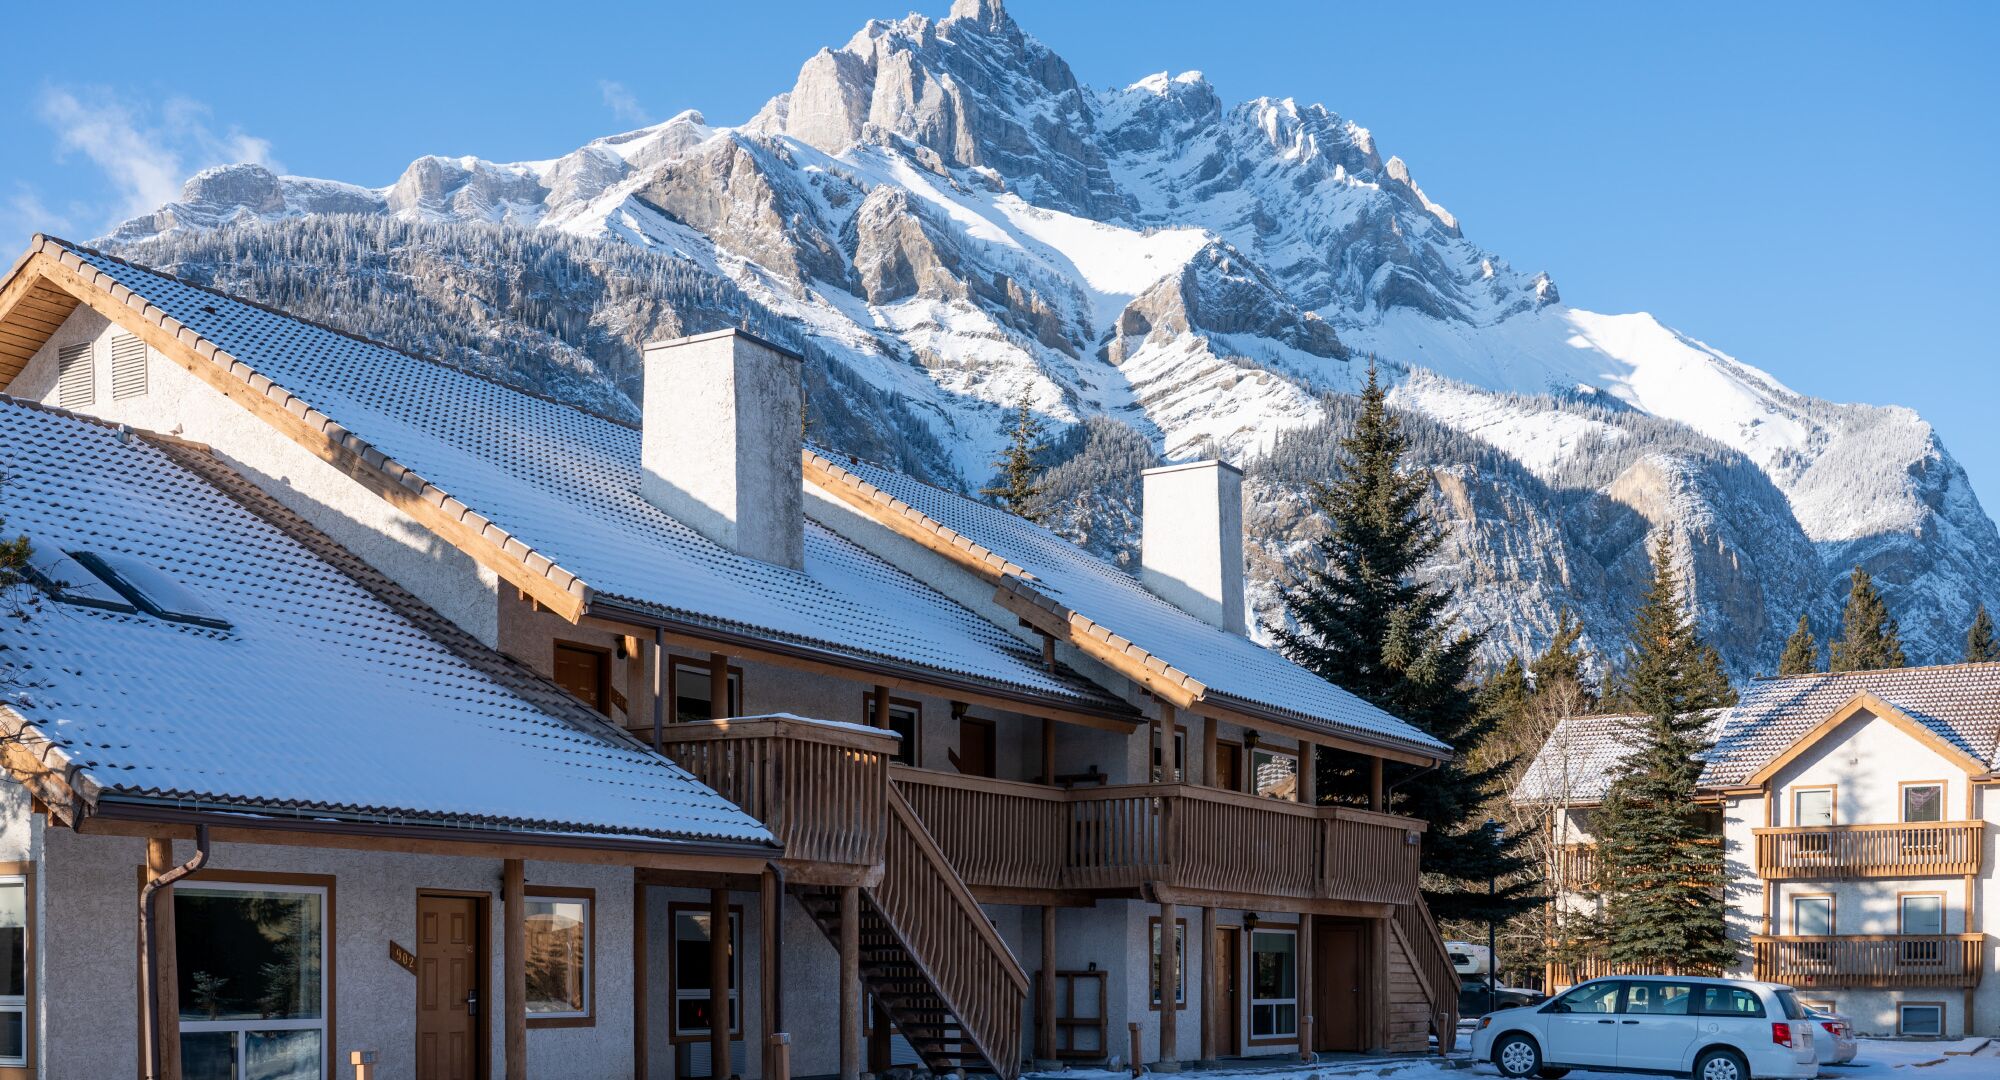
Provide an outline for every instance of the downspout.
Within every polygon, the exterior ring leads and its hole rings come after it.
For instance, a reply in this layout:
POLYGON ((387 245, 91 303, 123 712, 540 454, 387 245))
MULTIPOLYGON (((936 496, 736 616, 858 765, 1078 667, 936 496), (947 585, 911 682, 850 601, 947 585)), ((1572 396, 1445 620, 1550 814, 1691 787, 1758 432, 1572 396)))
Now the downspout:
POLYGON ((1401 786, 1437 770, 1443 766, 1444 762, 1438 761, 1415 772, 1391 784, 1386 785, 1384 791, 1384 811, 1389 813, 1394 794, 1401 786))
POLYGON ((139 971, 142 995, 141 1031, 145 1058, 144 1080, 157 1080, 160 1069, 160 1033, 158 1029, 158 995, 154 971, 156 967, 154 952, 155 898, 159 891, 200 870, 208 860, 210 853, 209 830, 205 824, 196 827, 195 854, 190 860, 148 880, 142 890, 139 905, 139 971))

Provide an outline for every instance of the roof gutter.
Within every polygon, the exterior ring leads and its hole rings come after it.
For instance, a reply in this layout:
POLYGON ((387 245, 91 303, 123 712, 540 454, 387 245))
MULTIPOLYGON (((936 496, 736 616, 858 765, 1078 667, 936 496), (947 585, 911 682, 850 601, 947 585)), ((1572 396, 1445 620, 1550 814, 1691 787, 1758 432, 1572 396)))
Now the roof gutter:
MULTIPOLYGON (((1309 734, 1328 734, 1326 728, 1335 726, 1330 721, 1309 719, 1208 687, 1201 700, 1211 701, 1235 711, 1309 734)), ((1391 750, 1420 757, 1432 763, 1432 769, 1456 757, 1455 750, 1441 744, 1436 746, 1405 740, 1400 740, 1343 726, 1333 732, 1344 740, 1383 750, 1391 750)))
POLYGON ((214 828, 372 838, 387 840, 424 840, 617 853, 769 859, 782 857, 782 846, 774 842, 670 839, 645 840, 603 835, 518 832, 499 829, 463 829, 444 826, 388 823, 374 816, 336 811, 294 811, 312 816, 278 817, 273 811, 247 810, 233 811, 185 808, 169 801, 107 792, 99 799, 92 816, 109 820, 191 826, 199 830, 214 828))
POLYGON ((670 631, 698 637, 720 644, 845 667, 862 672, 918 679, 942 689, 956 689, 1031 706, 1057 707, 1073 713, 1085 713, 1138 726, 1142 717, 1130 708, 1116 708, 1084 699, 1067 699, 1039 694, 1003 684, 988 684, 911 664, 899 664, 752 635, 695 620, 678 618, 599 594, 590 603, 588 614, 649 629, 670 631))

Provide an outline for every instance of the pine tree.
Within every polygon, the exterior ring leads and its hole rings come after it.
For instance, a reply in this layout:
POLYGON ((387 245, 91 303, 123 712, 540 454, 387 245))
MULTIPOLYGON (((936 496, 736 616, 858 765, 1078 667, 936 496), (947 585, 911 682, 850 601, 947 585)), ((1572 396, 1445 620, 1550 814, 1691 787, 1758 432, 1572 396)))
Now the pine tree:
POLYGON ((1965 661, 1975 663, 2000 661, 2000 639, 1996 639, 1995 627, 1983 602, 1977 608, 1974 620, 1967 633, 1965 661))
POLYGON ((1567 606, 1559 610, 1558 625, 1549 643, 1530 665, 1535 692, 1538 696, 1554 690, 1559 683, 1567 682, 1583 692, 1585 699, 1595 705, 1595 689, 1586 672, 1587 655, 1581 646, 1582 626, 1567 606))
POLYGON ((1777 673, 1780 677, 1786 677, 1813 673, 1819 670, 1819 646, 1810 629, 1807 617, 1801 614, 1793 633, 1787 638, 1777 673))
POLYGON ((981 489, 981 494, 996 499, 1003 508, 1027 520, 1039 523, 1048 512, 1042 497, 1041 470, 1035 458, 1048 448, 1043 441, 1044 423, 1034 412, 1030 392, 1025 387, 1016 402, 1016 419, 1007 447, 993 463, 1001 479, 1000 485, 981 489))
POLYGON ((1609 960, 1650 970, 1721 970, 1735 963, 1737 948, 1727 935, 1725 889, 1727 878, 1722 835, 1694 800, 1713 711, 1734 698, 1688 613, 1667 538, 1663 535, 1654 548, 1655 575, 1636 618, 1620 675, 1619 696, 1643 717, 1638 744, 1613 782, 1596 820, 1607 901, 1605 931, 1609 960))
POLYGON ((1852 572, 1850 592, 1842 618, 1841 637, 1832 642, 1830 670, 1837 672, 1904 667, 1905 659, 1900 643, 1898 626, 1866 571, 1857 565, 1852 572))
MULTIPOLYGON (((1414 576, 1444 540, 1421 513, 1430 477, 1402 467, 1408 445, 1371 365, 1355 428, 1341 443, 1344 459, 1339 477, 1314 489, 1313 502, 1329 529, 1317 546, 1320 566, 1306 568, 1284 599, 1293 626, 1272 628, 1282 651, 1300 665, 1455 747, 1459 755, 1396 793, 1395 809, 1431 823, 1422 849, 1422 871, 1441 887, 1424 890, 1438 919, 1501 919, 1541 903, 1533 882, 1521 876, 1530 863, 1521 851, 1523 836, 1483 829, 1484 807, 1513 759, 1472 764, 1476 749, 1493 729, 1496 719, 1479 701, 1468 674, 1482 635, 1463 632, 1444 613, 1451 594, 1414 576), (1491 901, 1485 893, 1489 877, 1508 881, 1491 901)), ((1353 801, 1366 786, 1360 771, 1345 755, 1321 755, 1316 770, 1316 788, 1326 800, 1353 801)))

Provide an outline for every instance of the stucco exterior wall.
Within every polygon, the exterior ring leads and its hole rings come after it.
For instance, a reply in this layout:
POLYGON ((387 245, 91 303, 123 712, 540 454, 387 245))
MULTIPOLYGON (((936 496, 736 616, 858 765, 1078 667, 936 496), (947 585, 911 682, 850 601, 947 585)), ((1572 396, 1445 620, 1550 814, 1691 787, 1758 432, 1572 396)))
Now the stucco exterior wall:
POLYGON ((57 352, 77 342, 91 342, 95 372, 95 401, 74 411, 138 429, 175 435, 211 446, 236 471, 489 646, 498 643, 498 577, 333 466, 326 463, 149 346, 146 393, 116 400, 111 391, 110 344, 123 330, 81 304, 7 388, 10 396, 57 405, 57 352))
MULTIPOLYGON (((415 1060, 416 978, 388 957, 391 940, 414 951, 419 889, 477 893, 490 897, 489 988, 501 986, 502 932, 499 860, 224 844, 216 844, 206 879, 224 881, 230 869, 333 876, 331 953, 334 973, 332 1075, 341 1074, 351 1049, 377 1050, 383 1079, 410 1076, 415 1060)), ((143 840, 85 836, 53 828, 37 871, 43 892, 38 912, 44 969, 62 972, 61 980, 39 982, 44 1077, 132 1076, 137 1067, 136 907, 144 861, 143 840)), ((594 889, 593 1026, 531 1029, 528 1033, 529 1074, 538 1077, 632 1077, 632 872, 625 868, 533 861, 526 865, 529 895, 539 885, 594 889)), ((504 1058, 502 1024, 491 1022, 490 1052, 496 1075, 504 1058)), ((192 857, 192 843, 177 843, 175 859, 192 857)))

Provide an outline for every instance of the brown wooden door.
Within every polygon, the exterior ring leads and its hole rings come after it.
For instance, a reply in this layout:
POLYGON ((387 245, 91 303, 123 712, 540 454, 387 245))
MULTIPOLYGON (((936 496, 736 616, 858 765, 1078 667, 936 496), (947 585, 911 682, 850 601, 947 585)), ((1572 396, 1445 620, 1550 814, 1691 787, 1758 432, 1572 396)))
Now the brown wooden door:
POLYGON ((1241 949, 1242 935, 1240 929, 1233 927, 1218 928, 1215 945, 1216 975, 1215 1000, 1221 1012, 1216 1019, 1216 1054, 1224 1056, 1234 1056, 1242 1053, 1241 1028, 1245 1008, 1241 995, 1243 963, 1241 949))
POLYGON ((996 776, 996 752, 995 725, 989 720, 961 716, 959 748, 954 759, 961 774, 989 778, 996 776))
POLYGON ((1313 947, 1313 983, 1314 1049, 1318 1051, 1358 1051, 1363 1049, 1363 1010, 1368 990, 1363 978, 1365 939, 1362 927, 1354 923, 1317 919, 1313 947))
POLYGON ((1243 791, 1242 756, 1242 748, 1238 744, 1219 741, 1216 745, 1216 759, 1214 763, 1214 786, 1233 791, 1243 791))
POLYGON ((478 932, 478 900, 469 897, 419 896, 418 903, 418 931, 417 1080, 478 1080, 478 1010, 486 1005, 472 998, 478 987, 483 954, 478 932))

